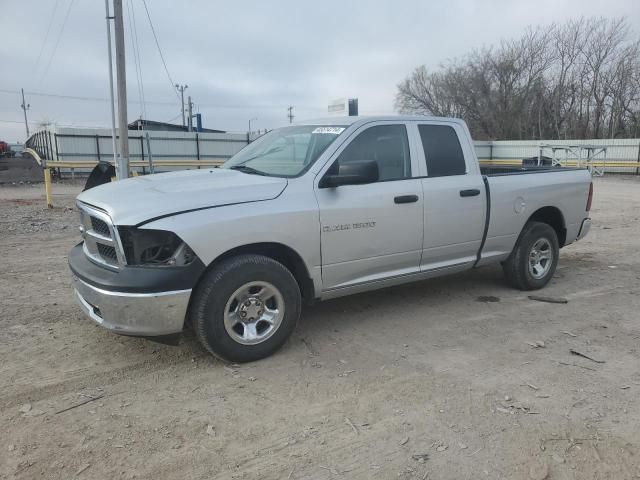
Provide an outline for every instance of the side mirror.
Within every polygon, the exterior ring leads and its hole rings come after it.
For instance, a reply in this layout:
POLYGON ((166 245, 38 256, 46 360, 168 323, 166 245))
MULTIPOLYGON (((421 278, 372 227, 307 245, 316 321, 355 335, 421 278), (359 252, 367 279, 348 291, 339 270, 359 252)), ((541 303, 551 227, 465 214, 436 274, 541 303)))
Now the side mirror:
POLYGON ((338 174, 327 174, 319 181, 319 188, 334 188, 340 186, 373 183, 379 181, 379 173, 377 161, 365 160, 360 160, 351 162, 338 166, 338 174))

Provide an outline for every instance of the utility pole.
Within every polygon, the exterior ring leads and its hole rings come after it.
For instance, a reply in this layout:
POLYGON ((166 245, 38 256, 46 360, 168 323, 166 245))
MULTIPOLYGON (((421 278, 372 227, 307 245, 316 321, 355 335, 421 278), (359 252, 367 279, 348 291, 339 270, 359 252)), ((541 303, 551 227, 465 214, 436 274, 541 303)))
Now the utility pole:
POLYGON ((193 104, 189 95, 188 98, 188 131, 191 132, 193 131, 192 110, 193 104))
POLYGON ((181 104, 182 122, 182 126, 184 127, 186 126, 185 122, 185 118, 184 97, 184 92, 188 87, 188 85, 183 85, 175 84, 175 88, 180 92, 181 96, 181 104))
POLYGON ((287 110, 288 110, 288 115, 287 115, 289 119, 289 123, 291 124, 295 116, 293 114, 293 109, 294 107, 290 105, 287 110))
POLYGON ((27 110, 30 109, 30 104, 26 104, 24 94, 24 90, 25 89, 21 88, 22 97, 22 101, 21 108, 23 109, 24 115, 25 124, 27 139, 28 139, 30 135, 27 117, 27 110))
POLYGON ((125 179, 129 177, 129 154, 128 135, 127 112, 126 74, 125 65, 125 49, 122 0, 114 0, 114 18, 116 65, 118 104, 119 155, 119 162, 117 166, 118 179, 125 179))
POLYGON ((110 16, 109 7, 109 0, 105 0, 106 19, 108 47, 109 77, 110 99, 111 118, 112 136, 113 162, 116 167, 117 165, 117 151, 115 107, 114 95, 113 76, 112 46, 111 41, 111 29, 110 22, 114 17, 110 16))

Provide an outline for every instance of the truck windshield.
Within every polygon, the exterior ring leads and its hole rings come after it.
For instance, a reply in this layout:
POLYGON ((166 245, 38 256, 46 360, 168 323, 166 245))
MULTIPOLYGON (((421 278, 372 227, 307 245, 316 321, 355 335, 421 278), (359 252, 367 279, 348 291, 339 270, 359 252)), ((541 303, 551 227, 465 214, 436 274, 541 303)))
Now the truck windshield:
POLYGON ((345 130, 346 126, 305 125, 286 127, 274 130, 259 138, 244 148, 225 163, 222 168, 236 169, 245 173, 263 175, 285 177, 294 177, 298 176, 307 170, 336 138, 345 130))

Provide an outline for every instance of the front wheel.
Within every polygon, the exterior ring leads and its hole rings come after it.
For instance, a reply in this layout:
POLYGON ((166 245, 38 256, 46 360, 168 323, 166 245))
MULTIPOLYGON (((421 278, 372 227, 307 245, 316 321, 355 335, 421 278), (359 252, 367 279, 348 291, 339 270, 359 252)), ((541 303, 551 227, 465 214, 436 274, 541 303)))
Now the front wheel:
POLYGON ((528 222, 525 226, 512 253, 503 264, 503 268, 506 279, 512 286, 521 290, 533 290, 542 288, 548 283, 555 273, 559 255, 559 245, 557 235, 554 229, 546 223, 538 222, 528 222))
POLYGON ((285 266, 271 258, 259 255, 239 255, 225 260, 205 274, 195 291, 190 310, 191 321, 198 338, 206 349, 221 359, 234 362, 254 361, 269 356, 283 345, 294 329, 301 312, 301 294, 297 281, 285 266))

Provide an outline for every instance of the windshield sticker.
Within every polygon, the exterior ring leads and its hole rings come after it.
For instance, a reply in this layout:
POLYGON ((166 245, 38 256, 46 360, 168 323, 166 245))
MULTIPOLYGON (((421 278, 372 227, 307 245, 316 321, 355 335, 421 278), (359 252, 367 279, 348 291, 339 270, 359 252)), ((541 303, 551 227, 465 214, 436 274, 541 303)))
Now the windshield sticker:
POLYGON ((313 129, 312 134, 327 134, 338 135, 346 129, 342 127, 318 127, 318 128, 313 129))

